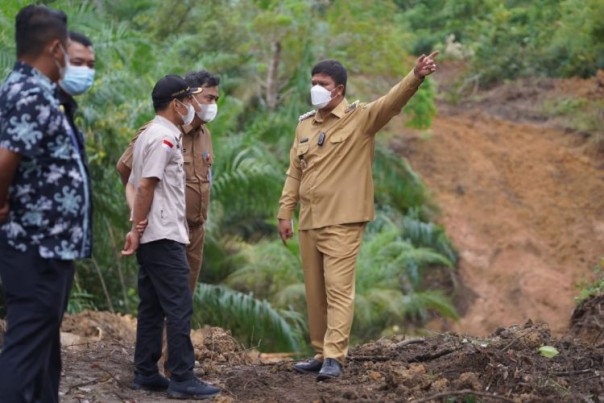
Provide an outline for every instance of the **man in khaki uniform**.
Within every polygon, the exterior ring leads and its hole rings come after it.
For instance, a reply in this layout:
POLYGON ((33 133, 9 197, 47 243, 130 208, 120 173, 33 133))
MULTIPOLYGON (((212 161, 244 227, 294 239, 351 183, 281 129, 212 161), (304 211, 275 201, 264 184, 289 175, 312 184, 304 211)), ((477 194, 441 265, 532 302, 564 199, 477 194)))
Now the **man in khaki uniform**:
POLYGON ((316 352, 314 359, 293 365, 296 371, 306 373, 318 373, 318 381, 340 376, 347 353, 354 309, 355 283, 355 266, 366 223, 374 218, 374 188, 372 176, 372 166, 375 144, 375 134, 396 115, 415 93, 425 77, 436 70, 435 53, 428 56, 422 55, 411 72, 384 96, 368 104, 348 103, 345 98, 347 74, 345 68, 338 61, 328 60, 319 63, 312 68, 311 101, 316 110, 301 116, 290 153, 290 164, 280 201, 278 216, 280 237, 284 242, 293 236, 292 220, 296 206, 300 202, 299 225, 300 248, 304 274, 311 343, 316 352))
MULTIPOLYGON (((191 88, 197 88, 193 92, 193 104, 197 114, 190 125, 183 125, 179 127, 184 134, 182 141, 186 184, 186 215, 188 227, 189 243, 187 247, 187 258, 190 270, 189 277, 189 284, 192 295, 195 291, 203 259, 203 247, 205 234, 204 225, 207 218, 212 180, 211 168, 214 156, 211 136, 206 124, 213 120, 217 113, 217 101, 219 97, 219 78, 203 70, 187 74, 184 79, 191 88)), ((116 165, 123 183, 127 188, 128 203, 132 207, 132 187, 127 184, 132 168, 132 154, 135 142, 142 131, 147 128, 148 123, 139 129, 116 165)))

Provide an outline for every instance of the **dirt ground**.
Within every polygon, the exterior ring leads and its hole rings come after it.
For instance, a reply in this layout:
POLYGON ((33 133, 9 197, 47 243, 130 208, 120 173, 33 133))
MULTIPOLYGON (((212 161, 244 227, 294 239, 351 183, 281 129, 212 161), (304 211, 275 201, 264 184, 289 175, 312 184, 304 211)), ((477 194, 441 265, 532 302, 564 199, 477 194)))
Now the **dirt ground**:
MULTIPOLYGON (((291 369, 293 361, 242 349, 222 328, 208 328, 194 331, 193 338, 198 364, 195 371, 198 376, 223 388, 223 393, 213 400, 219 402, 340 402, 352 400, 362 402, 400 401, 427 402, 562 402, 596 402, 604 400, 604 328, 589 327, 597 322, 592 315, 601 313, 604 308, 604 298, 592 301, 582 314, 577 334, 561 338, 552 337, 546 325, 528 322, 523 325, 496 329, 489 337, 477 338, 448 332, 425 338, 392 338, 352 347, 343 378, 329 382, 317 382, 314 376, 298 374, 291 369), (542 355, 536 350, 544 345, 556 348, 560 353, 550 359, 542 355), (588 327, 593 332, 582 332, 588 327)), ((78 315, 66 317, 63 328, 64 373, 60 390, 62 402, 166 402, 165 393, 134 391, 129 388, 133 375, 132 363, 135 322, 132 318, 100 312, 84 312, 78 315)))
MULTIPOLYGON (((400 119, 393 126, 402 134, 393 139, 392 147, 408 159, 429 186, 442 213, 439 219, 460 253, 456 302, 463 316, 459 322, 431 321, 432 337, 384 339, 352 348, 343 378, 319 384, 313 376, 293 373, 291 358, 244 350, 223 329, 207 328, 192 333, 197 357, 196 375, 225 389, 215 402, 476 402, 604 402, 604 295, 585 301, 575 309, 576 284, 595 278, 593 269, 604 255, 604 154, 594 149, 586 134, 570 131, 564 119, 546 117, 541 106, 551 96, 579 96, 589 100, 604 99, 604 81, 594 78, 587 80, 525 80, 470 94, 455 105, 440 100, 438 115, 428 133, 403 129, 400 119), (537 349, 542 346, 553 346, 560 354, 545 358, 537 349)), ((61 402, 165 402, 165 394, 129 390, 133 374, 134 318, 102 312, 85 312, 65 319, 62 331, 64 370, 61 386, 61 402)), ((438 72, 439 94, 454 91, 452 76, 460 72, 453 65, 438 72)))

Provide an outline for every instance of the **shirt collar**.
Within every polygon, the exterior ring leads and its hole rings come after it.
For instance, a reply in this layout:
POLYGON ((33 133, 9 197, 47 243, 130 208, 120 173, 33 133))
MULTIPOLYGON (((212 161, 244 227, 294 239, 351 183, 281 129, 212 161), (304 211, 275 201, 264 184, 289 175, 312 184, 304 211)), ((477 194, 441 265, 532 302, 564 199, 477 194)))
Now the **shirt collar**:
MULTIPOLYGON (((343 99, 330 113, 330 115, 334 115, 338 118, 342 118, 345 114, 345 112, 349 105, 348 101, 344 98, 343 99)), ((325 118, 320 112, 316 113, 315 113, 313 121, 321 123, 325 118)))
POLYGON ((181 132, 177 126, 169 120, 162 116, 158 115, 156 115, 153 120, 154 122, 159 124, 171 130, 173 135, 180 136, 181 132))
POLYGON ((194 128, 190 125, 181 125, 180 128, 182 133, 186 135, 190 135, 188 134, 195 135, 196 133, 200 133, 203 132, 204 128, 204 124, 202 124, 196 128, 194 128))
POLYGON ((78 107, 78 105, 76 101, 72 96, 68 94, 57 86, 57 100, 58 98, 60 104, 65 106, 65 108, 75 113, 78 107))
POLYGON ((24 62, 20 61, 16 61, 14 66, 13 71, 17 72, 25 76, 32 77, 36 79, 44 90, 54 95, 56 90, 56 85, 48 77, 32 66, 24 62))

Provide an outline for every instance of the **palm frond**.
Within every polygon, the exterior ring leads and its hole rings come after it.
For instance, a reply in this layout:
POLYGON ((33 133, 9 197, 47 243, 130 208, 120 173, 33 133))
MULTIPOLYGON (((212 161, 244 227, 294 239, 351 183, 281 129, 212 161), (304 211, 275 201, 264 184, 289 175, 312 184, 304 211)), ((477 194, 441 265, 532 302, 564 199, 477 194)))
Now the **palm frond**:
POLYGON ((423 291, 404 295, 404 303, 408 315, 412 317, 418 318, 423 320, 427 319, 430 311, 436 312, 445 318, 458 319, 459 315, 454 307, 450 298, 444 295, 441 291, 438 290, 434 291, 423 291))
POLYGON ((299 351, 302 344, 302 338, 304 322, 302 316, 296 312, 287 310, 275 310, 268 301, 255 299, 252 295, 241 293, 225 287, 205 284, 199 284, 194 296, 194 310, 193 325, 202 326, 207 324, 219 326, 231 330, 232 334, 248 346, 258 346, 264 351, 299 351))

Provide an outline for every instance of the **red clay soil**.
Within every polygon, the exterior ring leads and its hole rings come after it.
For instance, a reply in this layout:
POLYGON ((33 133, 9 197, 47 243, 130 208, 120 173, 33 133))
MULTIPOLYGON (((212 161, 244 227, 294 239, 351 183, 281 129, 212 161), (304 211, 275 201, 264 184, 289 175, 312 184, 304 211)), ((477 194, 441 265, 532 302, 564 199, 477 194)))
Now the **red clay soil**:
POLYGON ((564 123, 545 118, 539 107, 551 94, 604 99, 604 87, 597 78, 587 80, 540 80, 517 82, 501 86, 454 107, 443 105, 428 135, 408 132, 394 142, 394 147, 407 157, 431 190, 442 212, 440 220, 460 254, 459 273, 463 289, 458 298, 459 305, 464 308, 462 320, 455 324, 434 322, 430 325, 436 330, 450 329, 474 335, 486 335, 498 327, 524 323, 529 319, 548 323, 553 333, 561 336, 568 328, 569 318, 575 306, 574 297, 578 295, 577 284, 595 279, 594 268, 604 256, 604 154, 596 152, 592 141, 559 126, 564 123))

